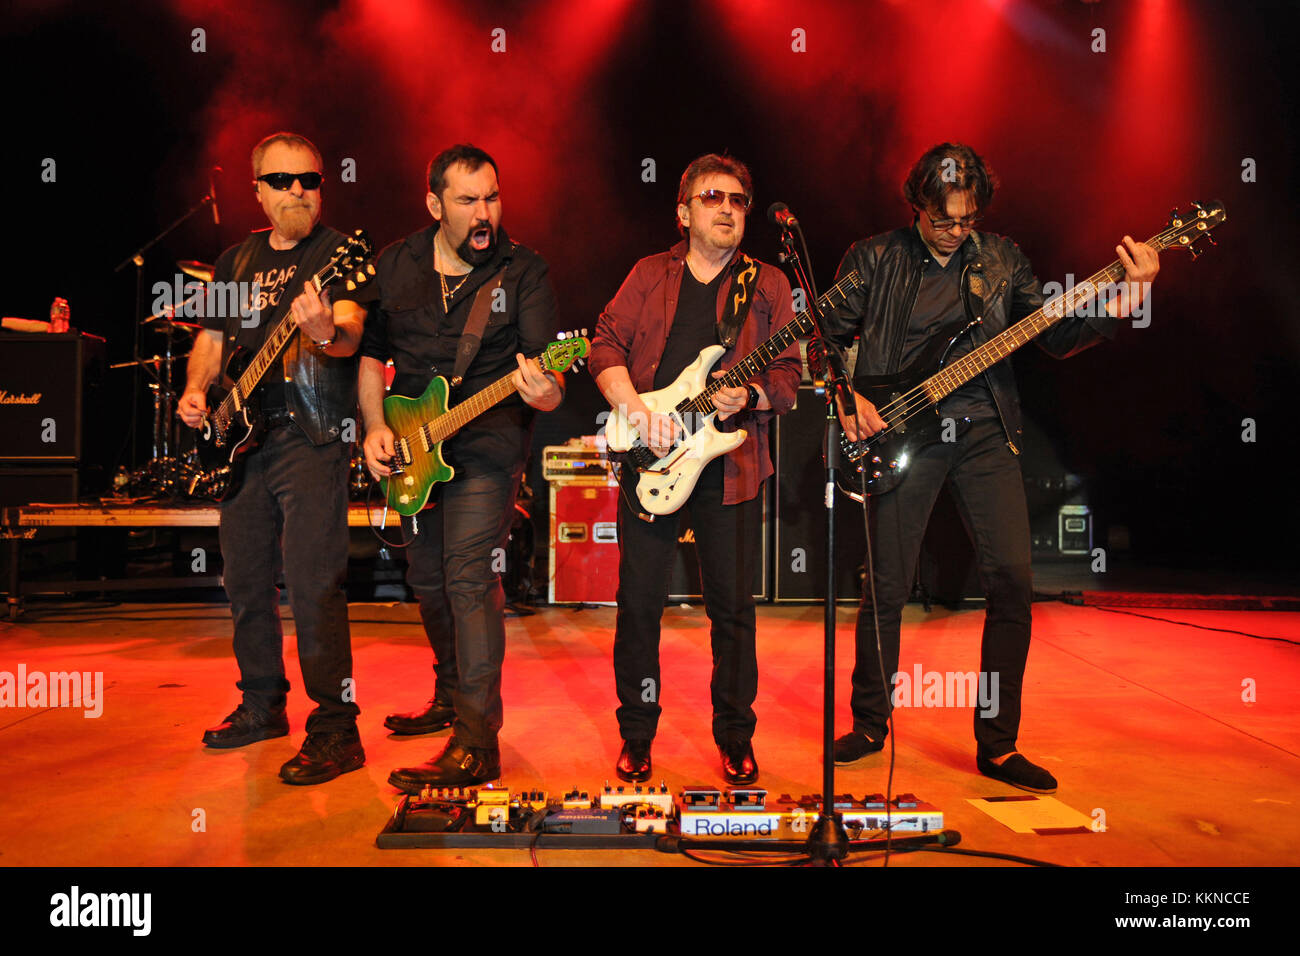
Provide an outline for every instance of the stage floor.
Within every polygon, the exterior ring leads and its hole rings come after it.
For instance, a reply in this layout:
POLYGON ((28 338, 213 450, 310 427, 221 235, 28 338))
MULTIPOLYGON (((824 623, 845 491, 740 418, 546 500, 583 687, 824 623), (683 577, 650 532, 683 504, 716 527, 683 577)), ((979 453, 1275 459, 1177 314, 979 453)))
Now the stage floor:
MULTIPOLYGON (((448 733, 396 739, 381 728, 385 713, 418 707, 432 694, 431 656, 413 605, 353 604, 351 612, 361 733, 368 757, 366 768, 316 787, 290 787, 277 780, 277 767, 296 752, 310 704, 301 691, 288 606, 285 615, 291 736, 235 750, 207 751, 199 738, 237 703, 228 606, 218 604, 96 605, 36 604, 22 622, 0 624, 0 672, 103 672, 103 715, 88 718, 81 708, 0 708, 0 741, 6 780, 0 791, 0 864, 9 866, 236 865, 530 865, 527 850, 379 850, 374 844, 399 795, 385 782, 391 768, 421 762, 440 749, 448 733)), ((971 713, 967 707, 897 708, 894 793, 911 792, 945 812, 946 825, 962 832, 964 848, 1016 854, 1075 866, 1250 866, 1294 864, 1300 835, 1300 612, 1157 610, 1122 612, 1046 602, 1036 604, 1019 748, 1060 780, 1057 799, 1093 819, 1104 812, 1105 832, 1051 836, 1015 834, 967 802, 970 798, 1021 793, 975 773, 971 713)), ((597 789, 610 779, 619 749, 611 659, 614 609, 541 608, 533 616, 509 618, 504 684, 503 781, 517 789, 597 789)), ((756 755, 769 793, 799 795, 820 791, 822 612, 820 606, 759 606, 756 755)), ((654 751, 655 783, 724 785, 709 731, 709 630, 703 607, 670 607, 665 613, 662 645, 664 713, 654 751)), ((977 671, 982 609, 932 612, 907 606, 900 671, 977 671)), ((696 865, 680 856, 644 851, 538 851, 540 865, 696 865)), ((857 796, 886 789, 889 748, 837 774, 837 790, 857 796)), ((847 730, 853 611, 840 609, 836 732, 847 730)), ((1001 861, 918 853, 892 856, 890 866, 1003 866, 1001 861)))

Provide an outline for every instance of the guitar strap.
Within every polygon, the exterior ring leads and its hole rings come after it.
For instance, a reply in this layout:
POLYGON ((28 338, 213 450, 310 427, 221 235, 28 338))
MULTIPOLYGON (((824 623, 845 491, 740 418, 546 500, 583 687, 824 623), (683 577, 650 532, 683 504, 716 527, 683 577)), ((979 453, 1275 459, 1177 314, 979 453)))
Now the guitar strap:
POLYGON ((743 253, 739 253, 737 262, 733 268, 733 275, 728 297, 728 305, 717 325, 718 340, 726 349, 732 349, 735 345, 740 331, 752 306, 760 264, 743 253))
POLYGON ((479 350, 482 338, 493 303, 496 291, 502 287, 510 263, 508 259, 495 277, 480 287, 472 304, 470 314, 459 340, 456 359, 450 382, 453 387, 458 387, 462 382, 466 371, 479 350))

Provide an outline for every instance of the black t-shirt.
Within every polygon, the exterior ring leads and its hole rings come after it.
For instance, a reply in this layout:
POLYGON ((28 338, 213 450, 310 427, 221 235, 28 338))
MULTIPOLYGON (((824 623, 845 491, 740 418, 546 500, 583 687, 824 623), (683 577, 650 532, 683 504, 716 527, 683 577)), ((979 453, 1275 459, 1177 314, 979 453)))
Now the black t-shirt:
MULTIPOLYGON (((960 284, 968 243, 963 243, 958 253, 950 257, 946 266, 942 266, 927 252, 921 280, 903 346, 901 368, 907 369, 922 356, 937 337, 949 338, 962 328, 966 320, 960 294, 960 284)), ((973 421, 997 416, 985 375, 981 373, 941 401, 939 407, 940 417, 967 418, 973 421)), ((948 359, 949 364, 972 350, 975 345, 968 334, 954 348, 948 359)))
POLYGON ((701 350, 709 346, 719 344, 717 334, 717 299, 721 284, 731 271, 724 267, 713 280, 706 284, 696 279, 689 266, 685 264, 678 301, 664 350, 654 378, 654 389, 658 390, 671 384, 681 372, 697 358, 701 350))

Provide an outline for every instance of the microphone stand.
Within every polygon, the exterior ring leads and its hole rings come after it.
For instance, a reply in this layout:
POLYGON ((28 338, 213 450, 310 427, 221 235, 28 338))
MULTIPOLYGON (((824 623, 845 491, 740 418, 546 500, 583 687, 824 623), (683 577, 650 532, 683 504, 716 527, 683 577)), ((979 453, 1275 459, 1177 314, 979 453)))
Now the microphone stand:
POLYGON ((841 814, 835 810, 834 765, 833 755, 834 739, 836 597, 835 532, 836 471, 840 446, 840 429, 835 400, 836 394, 851 387, 845 378, 837 379, 835 365, 830 359, 830 348, 822 336, 822 322, 816 289, 797 251, 792 226, 783 223, 780 243, 783 249, 781 260, 791 268, 798 285, 805 290, 810 301, 807 311, 814 321, 815 339, 822 339, 822 350, 826 354, 825 421, 823 452, 826 469, 825 482, 825 504, 827 553, 824 602, 823 716, 823 762, 822 807, 806 841, 806 849, 811 859, 819 865, 830 865, 845 858, 849 851, 849 841, 841 814))
MULTIPOLYGON (((144 279, 144 254, 170 233, 205 207, 215 203, 215 196, 211 191, 197 203, 116 266, 112 272, 120 272, 130 265, 134 265, 136 270, 135 307, 133 319, 133 346, 132 361, 136 363, 133 375, 131 420, 128 441, 133 471, 137 460, 136 453, 138 418, 138 394, 140 386, 140 370, 144 365, 140 351, 140 317, 143 313, 144 279)), ((163 384, 159 375, 151 372, 158 389, 162 388, 163 384)))

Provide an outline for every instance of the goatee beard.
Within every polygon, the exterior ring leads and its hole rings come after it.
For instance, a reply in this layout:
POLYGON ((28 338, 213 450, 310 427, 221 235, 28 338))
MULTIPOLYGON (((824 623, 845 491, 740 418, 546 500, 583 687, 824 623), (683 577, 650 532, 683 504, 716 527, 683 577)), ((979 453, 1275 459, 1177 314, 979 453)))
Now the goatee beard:
POLYGON ((487 246, 481 250, 472 247, 469 234, 458 247, 456 251, 460 259, 467 264, 476 267, 489 262, 495 254, 497 247, 497 237, 495 231, 491 231, 489 235, 489 241, 487 246))

